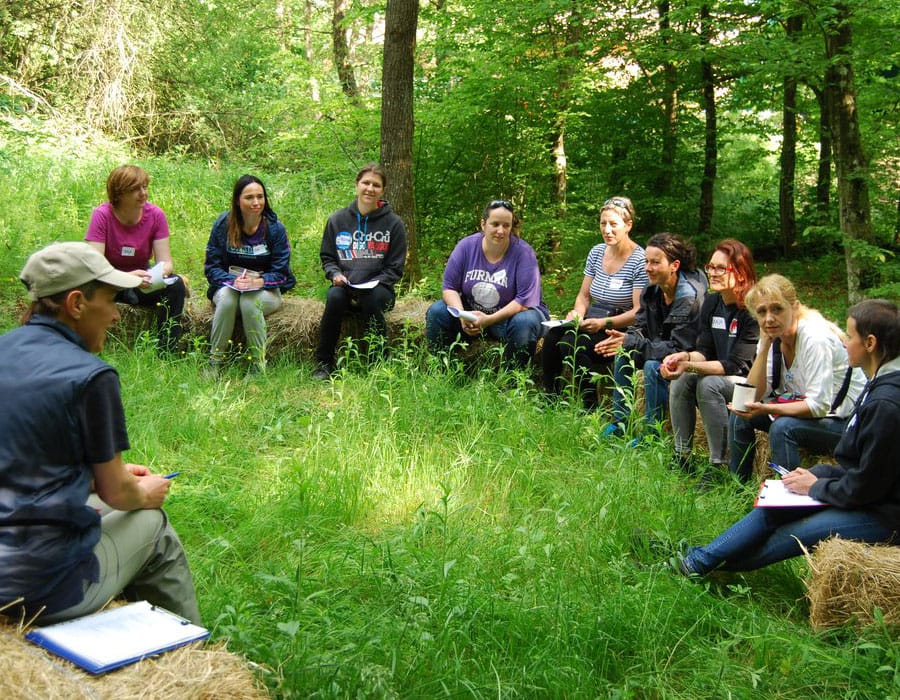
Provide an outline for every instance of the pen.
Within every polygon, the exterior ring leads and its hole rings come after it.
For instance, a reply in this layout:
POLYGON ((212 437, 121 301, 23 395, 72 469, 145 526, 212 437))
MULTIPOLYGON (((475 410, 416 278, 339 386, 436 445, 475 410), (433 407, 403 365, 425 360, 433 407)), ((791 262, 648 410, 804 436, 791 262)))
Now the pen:
POLYGON ((789 474, 789 470, 779 465, 772 462, 768 462, 768 466, 781 476, 785 476, 789 474))
POLYGON ((171 472, 173 473, 168 474, 163 477, 165 479, 172 479, 180 475, 180 472, 171 472))

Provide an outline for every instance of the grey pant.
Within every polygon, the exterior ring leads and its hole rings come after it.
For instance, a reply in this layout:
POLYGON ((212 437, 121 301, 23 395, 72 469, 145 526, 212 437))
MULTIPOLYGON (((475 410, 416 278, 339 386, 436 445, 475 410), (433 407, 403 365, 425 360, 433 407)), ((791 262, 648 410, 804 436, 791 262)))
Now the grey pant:
POLYGON ((68 620, 95 612, 112 599, 122 594, 129 600, 146 600, 177 614, 196 624, 202 624, 191 574, 181 542, 169 524, 165 513, 161 509, 126 511, 110 510, 97 499, 93 498, 87 504, 102 507, 101 538, 93 550, 99 562, 99 581, 95 583, 85 582, 84 597, 79 604, 50 615, 41 615, 38 621, 41 625, 68 620))
POLYGON ((214 295, 212 300, 215 307, 211 331, 211 358, 213 362, 221 361, 228 350, 238 311, 240 311, 249 353, 253 362, 265 364, 266 325, 265 317, 278 309, 282 304, 280 289, 248 291, 242 293, 228 287, 221 287, 214 295))
POLYGON ((691 452, 696 422, 696 414, 695 407, 699 409, 706 433, 711 463, 722 464, 727 463, 728 429, 729 413, 725 405, 731 401, 735 382, 746 380, 742 377, 730 377, 718 375, 704 375, 685 373, 671 383, 669 397, 670 416, 675 436, 675 449, 678 454, 687 454, 691 452))

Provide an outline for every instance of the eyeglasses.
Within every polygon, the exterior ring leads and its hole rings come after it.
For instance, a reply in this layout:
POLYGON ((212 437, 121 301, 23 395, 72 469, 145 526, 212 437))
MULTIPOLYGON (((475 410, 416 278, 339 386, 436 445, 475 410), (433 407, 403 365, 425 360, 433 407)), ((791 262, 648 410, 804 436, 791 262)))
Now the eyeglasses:
POLYGON ((629 211, 629 206, 627 202, 623 199, 614 197, 606 200, 602 207, 613 206, 629 211))
POLYGON ((493 200, 487 205, 487 209, 490 210, 500 207, 504 208, 511 212, 514 212, 513 206, 510 202, 506 200, 499 199, 497 200, 493 200))
POLYGON ((704 268, 707 274, 712 275, 722 275, 728 273, 734 272, 734 268, 731 266, 724 266, 707 264, 704 268))

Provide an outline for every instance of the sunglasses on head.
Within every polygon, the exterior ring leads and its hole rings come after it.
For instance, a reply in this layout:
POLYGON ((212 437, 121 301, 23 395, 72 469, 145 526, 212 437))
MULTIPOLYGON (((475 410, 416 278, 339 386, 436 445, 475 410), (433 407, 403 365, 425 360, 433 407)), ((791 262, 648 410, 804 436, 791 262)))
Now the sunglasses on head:
POLYGON ((513 206, 508 200, 496 199, 498 200, 493 200, 487 205, 487 209, 490 210, 500 207, 504 208, 511 212, 514 212, 513 206))
POLYGON ((606 200, 603 205, 604 207, 609 206, 614 206, 622 209, 629 210, 628 204, 624 199, 614 197, 606 200))

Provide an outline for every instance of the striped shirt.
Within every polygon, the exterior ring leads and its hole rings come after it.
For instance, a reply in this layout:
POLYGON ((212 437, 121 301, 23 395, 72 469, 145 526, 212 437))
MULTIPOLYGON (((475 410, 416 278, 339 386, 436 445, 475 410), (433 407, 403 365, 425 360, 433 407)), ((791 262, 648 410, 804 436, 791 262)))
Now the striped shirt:
POLYGON ((607 245, 603 243, 593 247, 588 256, 584 270, 584 275, 593 278, 590 287, 592 302, 610 310, 630 310, 634 305, 633 290, 643 290, 649 282, 645 267, 645 251, 641 246, 637 246, 619 270, 611 275, 604 270, 602 265, 607 245))

